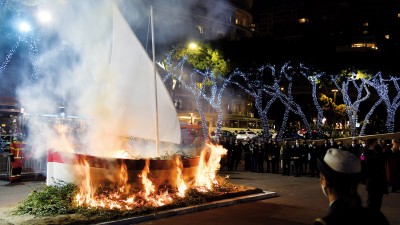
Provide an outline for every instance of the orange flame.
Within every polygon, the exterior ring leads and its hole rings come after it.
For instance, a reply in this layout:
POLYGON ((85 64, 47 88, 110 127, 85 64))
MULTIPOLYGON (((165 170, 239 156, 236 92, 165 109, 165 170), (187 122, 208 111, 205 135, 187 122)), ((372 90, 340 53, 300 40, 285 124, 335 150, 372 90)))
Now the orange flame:
MULTIPOLYGON (((216 174, 220 166, 220 161, 222 156, 228 151, 221 146, 216 146, 208 143, 201 153, 198 166, 193 178, 189 179, 189 175, 184 176, 185 172, 182 160, 180 156, 175 156, 172 162, 173 168, 170 172, 174 176, 168 176, 171 180, 168 182, 175 191, 169 192, 168 184, 159 185, 156 181, 157 177, 157 171, 150 173, 150 160, 146 159, 144 169, 136 176, 137 182, 131 182, 129 177, 129 171, 124 163, 121 163, 114 179, 110 179, 106 182, 111 182, 115 189, 101 192, 103 188, 95 188, 101 184, 105 184, 104 180, 106 176, 102 177, 104 181, 100 182, 94 176, 99 173, 99 168, 93 169, 87 160, 82 160, 78 163, 80 182, 78 184, 79 192, 76 196, 76 201, 79 206, 98 207, 112 209, 130 210, 143 205, 162 206, 173 202, 175 198, 179 198, 184 197, 187 189, 192 188, 205 192, 218 185, 216 181, 216 174), (141 191, 133 191, 138 189, 141 191)), ((165 177, 158 174, 158 178, 165 178, 165 177)), ((108 171, 105 168, 101 170, 108 171)))
POLYGON ((220 167, 220 163, 221 157, 227 153, 227 150, 223 148, 224 147, 219 145, 217 146, 210 143, 206 143, 206 146, 201 153, 195 183, 196 186, 199 191, 203 191, 212 190, 212 186, 217 184, 216 178, 216 174, 220 167))
POLYGON ((146 163, 144 168, 140 176, 142 181, 143 186, 145 195, 145 197, 147 197, 155 192, 155 188, 152 182, 148 179, 148 175, 150 171, 149 166, 149 159, 146 159, 146 163))
POLYGON ((188 189, 182 176, 183 162, 182 164, 181 156, 180 158, 177 154, 174 158, 175 158, 175 163, 177 172, 176 181, 176 186, 178 191, 177 195, 180 197, 184 197, 186 190, 188 189))

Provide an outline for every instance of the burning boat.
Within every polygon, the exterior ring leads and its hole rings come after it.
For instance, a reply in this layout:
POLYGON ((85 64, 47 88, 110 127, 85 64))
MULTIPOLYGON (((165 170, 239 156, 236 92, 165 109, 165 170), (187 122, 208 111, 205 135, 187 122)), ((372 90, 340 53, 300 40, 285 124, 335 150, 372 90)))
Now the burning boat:
MULTIPOLYGON (((101 155, 92 154, 90 149, 79 150, 76 146, 55 145, 48 148, 47 167, 47 185, 54 185, 60 182, 72 182, 77 184, 80 190, 76 199, 79 204, 100 207, 130 209, 140 202, 158 206, 171 202, 171 192, 175 196, 183 196, 186 189, 193 186, 201 190, 209 190, 215 180, 215 173, 218 168, 221 156, 227 152, 221 146, 207 145, 200 156, 187 158, 175 156, 168 160, 148 159, 142 159, 105 153, 101 155), (97 190, 110 187, 117 188, 117 192, 104 192, 98 197, 97 190), (124 196, 123 201, 119 196, 124 196)), ((107 91, 113 94, 112 100, 119 101, 119 96, 128 93, 132 93, 128 101, 119 102, 118 116, 125 118, 118 130, 121 137, 132 137, 142 140, 150 140, 151 146, 149 151, 153 151, 155 157, 159 157, 159 146, 168 146, 159 143, 170 143, 178 145, 181 139, 180 127, 175 107, 167 90, 162 80, 155 69, 154 56, 152 61, 149 57, 116 5, 112 4, 112 40, 109 65, 109 76, 105 78, 107 85, 107 91)), ((106 129, 93 124, 91 129, 106 129)))

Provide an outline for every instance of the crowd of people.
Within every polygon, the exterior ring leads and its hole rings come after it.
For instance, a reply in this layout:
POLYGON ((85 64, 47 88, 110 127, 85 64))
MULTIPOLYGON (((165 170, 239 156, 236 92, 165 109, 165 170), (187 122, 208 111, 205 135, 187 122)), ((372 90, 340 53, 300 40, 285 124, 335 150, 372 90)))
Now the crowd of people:
MULTIPOLYGON (((361 160, 363 171, 363 178, 362 182, 366 184, 368 190, 379 190, 383 193, 387 192, 389 187, 392 192, 399 192, 400 170, 400 159, 399 140, 395 139, 391 140, 365 139, 353 139, 352 142, 345 145, 332 139, 326 139, 322 144, 318 144, 314 141, 296 140, 293 142, 286 141, 280 142, 270 139, 264 143, 259 139, 237 140, 233 139, 221 139, 221 143, 228 151, 227 156, 221 160, 221 170, 237 170, 239 166, 243 166, 246 171, 262 173, 279 173, 289 177, 292 173, 295 177, 308 176, 314 176, 319 177, 319 171, 317 165, 317 160, 324 157, 328 149, 335 148, 352 153, 361 160)), ((371 199, 375 198, 372 194, 371 199)))

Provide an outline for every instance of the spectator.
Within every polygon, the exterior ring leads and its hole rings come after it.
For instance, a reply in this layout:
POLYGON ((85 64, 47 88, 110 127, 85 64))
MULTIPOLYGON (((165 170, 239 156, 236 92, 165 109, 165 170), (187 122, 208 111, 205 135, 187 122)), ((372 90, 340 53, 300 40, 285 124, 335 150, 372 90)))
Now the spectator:
POLYGON ((385 164, 382 154, 383 153, 376 151, 377 139, 368 139, 366 143, 366 147, 364 151, 362 156, 363 172, 365 179, 366 188, 368 193, 367 200, 367 207, 373 209, 380 210, 382 203, 383 198, 383 194, 388 194, 388 186, 386 177, 385 164))
POLYGON ((288 141, 284 141, 283 145, 281 146, 281 150, 282 168, 282 175, 285 175, 290 176, 290 163, 292 155, 292 149, 290 146, 288 141))
POLYGON ((295 169, 295 177, 299 177, 301 176, 302 168, 302 155, 304 151, 302 145, 300 145, 299 140, 296 140, 295 144, 293 147, 292 151, 292 155, 291 159, 293 160, 295 169))
POLYGON ((348 152, 333 148, 330 148, 327 152, 323 160, 318 160, 318 167, 320 171, 320 184, 323 192, 330 202, 328 214, 322 218, 318 218, 314 221, 314 225, 320 224, 329 225, 374 225, 378 224, 383 225, 390 224, 386 218, 380 211, 369 208, 362 208, 361 199, 357 191, 358 185, 361 178, 361 164, 359 159, 354 155, 348 152))
POLYGON ((357 140, 353 139, 350 146, 349 146, 347 150, 351 153, 352 153, 358 157, 361 155, 360 151, 360 147, 357 143, 357 140))
POLYGON ((309 153, 310 157, 309 164, 310 172, 310 176, 315 177, 313 176, 317 175, 319 175, 315 173, 317 172, 318 174, 317 165, 317 161, 319 152, 319 148, 316 145, 314 141, 309 145, 309 153))
POLYGON ((272 154, 272 158, 271 162, 272 166, 272 173, 279 173, 279 161, 280 149, 278 143, 275 141, 273 141, 272 154))
POLYGON ((394 138, 391 142, 391 148, 386 150, 385 154, 386 156, 386 164, 387 180, 391 187, 391 192, 396 193, 399 188, 398 183, 399 185, 400 175, 400 144, 399 140, 395 139, 394 138))

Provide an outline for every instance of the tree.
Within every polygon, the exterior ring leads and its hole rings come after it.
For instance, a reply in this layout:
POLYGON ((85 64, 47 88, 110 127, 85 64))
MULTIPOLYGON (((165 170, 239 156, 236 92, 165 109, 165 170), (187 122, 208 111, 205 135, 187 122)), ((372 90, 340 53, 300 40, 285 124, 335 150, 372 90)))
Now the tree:
POLYGON ((385 124, 388 132, 394 132, 395 118, 395 114, 400 105, 400 87, 398 82, 400 78, 391 76, 390 75, 390 79, 383 79, 381 73, 378 73, 372 80, 368 82, 368 84, 375 88, 380 98, 378 102, 382 102, 382 100, 385 104, 387 113, 386 124, 385 124), (389 94, 389 83, 393 83, 393 85, 395 89, 397 94, 393 97, 391 102, 391 97, 389 94))
POLYGON ((292 76, 296 75, 296 70, 291 66, 289 61, 282 66, 278 72, 277 71, 275 66, 269 65, 267 66, 271 69, 274 79, 274 83, 271 85, 264 85, 264 91, 269 95, 273 97, 275 96, 279 99, 281 103, 285 105, 285 111, 281 127, 278 133, 278 139, 281 139, 286 128, 286 123, 287 125, 290 111, 301 117, 305 127, 310 134, 311 130, 309 124, 299 104, 295 102, 293 96, 292 92, 293 80, 292 76), (279 84, 282 80, 284 77, 288 83, 287 90, 287 95, 281 88, 279 84))
POLYGON ((173 50, 167 56, 166 60, 168 73, 164 80, 172 77, 178 80, 185 88, 187 90, 194 95, 198 111, 202 121, 203 135, 205 139, 208 139, 208 128, 204 111, 203 109, 202 100, 204 100, 217 112, 216 136, 218 137, 221 130, 223 117, 222 104, 222 95, 225 89, 235 74, 231 74, 228 78, 226 78, 220 74, 215 74, 210 68, 206 68, 204 72, 199 69, 193 69, 188 75, 185 71, 185 66, 189 58, 188 56, 182 56, 182 59, 174 65, 171 59, 173 54, 173 50))
POLYGON ((323 117, 323 110, 321 106, 318 101, 317 92, 317 85, 320 81, 321 77, 327 75, 323 72, 311 72, 309 68, 305 67, 304 65, 300 65, 301 71, 300 69, 300 74, 304 76, 310 83, 312 86, 312 93, 313 103, 317 110, 317 128, 319 133, 323 132, 322 131, 321 129, 323 117))
POLYGON ((262 66, 256 70, 256 73, 245 73, 236 69, 233 74, 237 74, 236 77, 241 78, 241 81, 238 80, 231 82, 240 88, 255 99, 255 106, 259 116, 261 120, 261 125, 264 131, 263 136, 264 142, 269 135, 270 137, 269 128, 268 112, 272 103, 277 99, 277 95, 275 95, 270 99, 265 108, 263 108, 262 101, 264 93, 263 88, 264 90, 263 80, 264 70, 267 68, 264 66, 262 66))
POLYGON ((356 136, 356 126, 358 118, 358 111, 361 103, 368 99, 370 95, 370 92, 366 84, 367 79, 363 78, 359 78, 358 73, 354 73, 346 74, 339 76, 340 75, 331 76, 331 80, 332 80, 336 87, 341 93, 343 97, 344 104, 347 105, 345 109, 349 119, 350 132, 353 137, 356 136), (354 103, 350 97, 349 86, 351 83, 357 92, 356 99, 354 103), (363 95, 364 89, 366 93, 364 97, 363 95), (358 79, 360 82, 357 83, 358 79))
POLYGON ((175 52, 173 58, 178 61, 184 58, 187 58, 187 63, 191 65, 195 68, 204 71, 210 69, 214 75, 219 75, 226 76, 230 71, 229 61, 224 59, 223 54, 217 49, 213 49, 210 44, 198 43, 193 42, 186 46, 181 45, 177 47, 175 52))
POLYGON ((333 100, 333 99, 323 94, 321 94, 321 96, 319 99, 320 102, 323 103, 322 108, 324 111, 329 112, 325 115, 329 118, 326 118, 333 123, 334 123, 337 121, 341 121, 345 118, 346 114, 345 108, 347 107, 343 104, 337 105, 333 100), (337 119, 337 120, 335 119, 336 117, 337 119))

